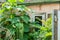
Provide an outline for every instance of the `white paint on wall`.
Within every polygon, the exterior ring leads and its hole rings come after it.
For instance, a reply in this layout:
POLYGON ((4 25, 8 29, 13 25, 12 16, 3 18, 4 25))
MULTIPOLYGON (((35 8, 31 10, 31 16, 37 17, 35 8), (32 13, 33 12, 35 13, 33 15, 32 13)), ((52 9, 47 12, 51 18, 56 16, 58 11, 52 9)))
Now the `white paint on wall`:
POLYGON ((58 40, 60 40, 60 11, 58 11, 58 40))
POLYGON ((52 40, 54 40, 54 9, 52 12, 52 40))
POLYGON ((0 0, 0 2, 6 2, 6 0, 0 0))

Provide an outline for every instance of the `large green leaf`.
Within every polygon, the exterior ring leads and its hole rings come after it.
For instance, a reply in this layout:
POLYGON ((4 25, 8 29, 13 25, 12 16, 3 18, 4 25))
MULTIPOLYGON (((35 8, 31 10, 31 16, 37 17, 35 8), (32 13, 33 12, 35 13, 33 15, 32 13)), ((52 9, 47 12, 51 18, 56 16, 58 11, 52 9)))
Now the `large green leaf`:
POLYGON ((29 27, 25 27, 24 30, 24 32, 29 32, 29 27))
POLYGON ((21 16, 22 20, 26 23, 28 23, 30 19, 28 16, 21 16))
POLYGON ((23 27, 23 23, 16 23, 16 27, 18 28, 22 28, 23 27))
POLYGON ((29 32, 30 29, 28 24, 24 24, 24 32, 29 32))

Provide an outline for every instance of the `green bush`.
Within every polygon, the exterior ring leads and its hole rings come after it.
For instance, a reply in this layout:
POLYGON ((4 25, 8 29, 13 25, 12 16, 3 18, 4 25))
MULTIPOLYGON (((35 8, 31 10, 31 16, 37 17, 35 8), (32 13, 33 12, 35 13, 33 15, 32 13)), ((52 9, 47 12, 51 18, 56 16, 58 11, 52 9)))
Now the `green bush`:
MULTIPOLYGON (((27 13, 28 11, 30 12, 30 10, 25 5, 18 5, 18 4, 16 0, 8 0, 8 1, 2 4, 2 6, 0 10, 0 27, 4 27, 6 29, 4 30, 7 33, 8 29, 10 33, 9 33, 10 35, 7 34, 7 35, 5 34, 6 36, 5 36, 2 34, 4 38, 1 37, 1 39, 3 39, 3 40, 10 40, 10 39, 13 39, 13 40, 28 40, 29 38, 28 37, 29 37, 30 25, 31 24, 29 20, 30 20, 30 18, 29 16, 28 13, 27 13), (7 36, 7 37, 6 37, 7 36)), ((24 0, 19 0, 21 4, 24 0)))
POLYGON ((40 36, 41 40, 52 40, 52 18, 48 18, 46 21, 42 20, 42 22, 44 26, 41 26, 40 29, 40 36))

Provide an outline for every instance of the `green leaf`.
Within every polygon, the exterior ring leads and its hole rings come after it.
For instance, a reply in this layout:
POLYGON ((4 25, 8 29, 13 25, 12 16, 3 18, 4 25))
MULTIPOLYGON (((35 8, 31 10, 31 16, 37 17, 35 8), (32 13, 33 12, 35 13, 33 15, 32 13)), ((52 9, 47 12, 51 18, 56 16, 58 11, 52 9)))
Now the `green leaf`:
POLYGON ((2 7, 4 7, 6 3, 4 3, 3 2, 2 7))
POLYGON ((3 13, 5 9, 1 9, 3 10, 0 10, 0 14, 3 13))
POLYGON ((7 1, 11 3, 16 2, 16 0, 9 0, 7 1))
POLYGON ((4 40, 2 39, 0 38, 0 40, 4 40))
POLYGON ((29 37, 27 34, 24 34, 24 40, 28 40, 28 36, 29 37))
POLYGON ((44 27, 39 28, 43 31, 47 31, 47 29, 48 28, 44 27))
POLYGON ((49 37, 47 36, 52 36, 52 32, 49 32, 44 35, 46 36, 49 37))
POLYGON ((30 19, 28 16, 21 16, 22 20, 26 23, 28 23, 30 19))
POLYGON ((16 23, 17 28, 21 28, 20 29, 23 27, 23 23, 16 23))
POLYGON ((13 15, 10 15, 11 20, 13 17, 13 15))
POLYGON ((16 26, 18 27, 16 27, 19 33, 19 39, 22 40, 23 40, 23 34, 24 30, 23 23, 16 23, 16 26))
POLYGON ((24 0, 19 0, 20 2, 24 2, 24 0))
POLYGON ((11 19, 8 18, 7 21, 9 21, 13 24, 20 22, 20 19, 17 17, 15 17, 11 19))
POLYGON ((16 7, 16 8, 22 12, 23 10, 24 12, 25 6, 26 5, 20 5, 16 7))
POLYGON ((41 26, 38 24, 33 23, 31 24, 30 25, 35 28, 39 28, 39 30, 41 26))
POLYGON ((27 28, 24 28, 24 32, 29 32, 29 27, 25 27, 27 28))
POLYGON ((29 30, 29 25, 28 24, 24 24, 24 32, 29 32, 30 28, 29 30))
POLYGON ((10 29, 11 35, 14 35, 15 33, 15 29, 11 28, 10 29))

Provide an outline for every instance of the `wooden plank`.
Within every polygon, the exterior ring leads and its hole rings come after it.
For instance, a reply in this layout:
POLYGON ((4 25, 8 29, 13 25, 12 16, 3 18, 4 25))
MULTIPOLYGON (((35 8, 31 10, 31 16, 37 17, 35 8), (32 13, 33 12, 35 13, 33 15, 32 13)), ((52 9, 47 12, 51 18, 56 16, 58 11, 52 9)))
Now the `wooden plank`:
POLYGON ((53 36, 52 40, 57 40, 58 36, 57 34, 59 33, 57 32, 58 26, 58 10, 54 10, 54 12, 52 16, 53 16, 53 20, 52 24, 53 24, 52 28, 53 36))

